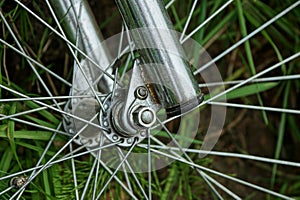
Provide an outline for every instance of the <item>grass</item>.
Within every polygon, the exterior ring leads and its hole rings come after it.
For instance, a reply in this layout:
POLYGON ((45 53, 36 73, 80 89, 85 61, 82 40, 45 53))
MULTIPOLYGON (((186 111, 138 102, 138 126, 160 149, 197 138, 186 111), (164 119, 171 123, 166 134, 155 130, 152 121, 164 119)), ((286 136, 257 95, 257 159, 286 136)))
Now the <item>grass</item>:
MULTIPOLYGON (((9 119, 1 120, 0 125, 0 177, 32 167, 37 163, 53 133, 52 129, 56 129, 62 118, 59 114, 42 108, 35 101, 23 101, 19 102, 0 102, 0 113, 4 115, 10 115, 37 108, 36 112, 16 117, 19 121, 9 119), (28 123, 44 126, 47 130, 35 127, 28 123)), ((217 64, 225 80, 235 80, 244 79, 285 58, 295 52, 299 52, 299 26, 294 26, 300 23, 295 20, 300 18, 300 13, 295 10, 279 20, 244 44, 217 64), (263 54, 269 55, 272 59, 264 59, 263 54)), ((237 0, 210 22, 197 32, 193 37, 197 41, 209 51, 210 55, 215 56, 250 33, 293 1, 287 1, 283 2, 271 1, 267 4, 261 1, 237 0)), ((11 25, 18 27, 22 45, 31 57, 58 73, 63 73, 56 68, 63 68, 60 55, 56 58, 52 57, 55 53, 55 45, 59 46, 63 43, 58 39, 45 27, 41 32, 36 31, 39 25, 29 14, 17 6, 7 9, 8 0, 0 2, 1 8, 6 18, 10 21, 11 25)), ((153 195, 159 196, 163 199, 195 199, 209 196, 205 183, 197 174, 194 169, 183 164, 176 162, 165 170, 153 171, 152 176, 153 195)), ((293 107, 300 108, 297 104, 300 85, 299 81, 281 81, 265 83, 249 84, 227 94, 227 100, 240 103, 271 106, 285 108, 293 107)), ((56 199, 75 199, 75 192, 71 161, 67 161, 43 171, 27 189, 22 199, 56 199)), ((25 58, 19 57, 0 43, 0 84, 32 97, 39 97, 45 94, 37 78, 32 71, 28 70, 28 64, 25 58), (17 61, 8 60, 9 56, 17 61), (4 72, 8 69, 8 74, 4 72)), ((270 129, 276 130, 272 133, 277 142, 274 151, 274 158, 284 158, 285 152, 293 151, 300 142, 300 131, 297 116, 283 113, 278 117, 262 111, 262 118, 270 129), (278 125, 269 122, 277 121, 278 125), (286 148, 291 143, 293 147, 286 148), (286 138, 290 138, 291 142, 286 138)), ((278 174, 278 166, 274 166, 265 170, 273 174, 268 185, 288 195, 299 196, 300 178, 296 176, 293 181, 278 174)), ((194 13, 187 33, 202 22, 222 5, 224 1, 203 0, 198 5, 194 13)), ((178 1, 170 8, 169 13, 175 24, 175 30, 182 31, 187 18, 186 14, 194 2, 190 0, 183 4, 178 1)), ((93 156, 85 156, 75 159, 77 173, 78 188, 82 191, 94 161, 93 156)), ((104 198, 118 199, 120 197, 125 197, 124 191, 117 183, 113 182, 104 193, 104 198)), ((69 139, 65 136, 57 135, 46 156, 42 163, 46 162, 69 139)), ((298 61, 292 61, 270 75, 299 74, 299 65, 298 61)), ((53 25, 53 20, 48 17, 42 5, 33 0, 30 5, 44 19, 53 25)), ((98 173, 100 178, 96 184, 100 189, 109 178, 109 174, 101 167, 98 173)), ((1 38, 15 45, 7 30, 1 21, 2 33, 1 38)), ((200 159, 192 154, 195 162, 207 166, 213 166, 213 159, 200 159)), ((8 92, 0 87, 0 98, 15 98, 20 96, 8 92)), ((138 174, 143 188, 147 188, 147 174, 138 174)), ((52 82, 56 85, 55 81, 46 78, 46 72, 36 67, 48 85, 52 82)), ((104 22, 99 27, 103 28, 114 20, 115 13, 104 22)), ((0 192, 7 188, 8 180, 0 181, 0 192)), ((198 138, 190 142, 197 148, 202 144, 202 140, 198 138)), ((139 187, 130 175, 130 178, 134 191, 139 191, 139 187)), ((159 136, 167 138, 167 132, 160 131, 159 136)), ((8 199, 13 191, 3 195, 3 199, 8 199)), ((87 192, 91 198, 93 192, 90 186, 87 192)), ((125 182, 125 177, 120 174, 120 179, 125 182)), ((60 88, 61 83, 55 87, 60 88)), ((91 183, 95 180, 93 176, 91 183)), ((141 192, 136 193, 142 196, 141 192)), ((207 100, 210 95, 206 95, 207 100)))

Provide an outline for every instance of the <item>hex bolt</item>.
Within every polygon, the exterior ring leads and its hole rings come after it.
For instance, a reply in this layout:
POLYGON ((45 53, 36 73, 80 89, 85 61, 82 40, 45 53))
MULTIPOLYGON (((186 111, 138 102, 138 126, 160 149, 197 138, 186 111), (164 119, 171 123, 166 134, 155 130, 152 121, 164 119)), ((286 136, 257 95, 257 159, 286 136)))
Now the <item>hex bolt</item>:
POLYGON ((142 112, 141 115, 141 120, 144 122, 142 123, 148 124, 152 123, 154 116, 154 115, 150 110, 146 110, 142 112))
POLYGON ((148 94, 148 92, 147 88, 143 86, 140 86, 136 88, 135 93, 136 98, 143 100, 147 98, 148 94))
POLYGON ((155 123, 156 119, 156 115, 154 111, 154 110, 149 107, 144 107, 142 106, 138 108, 133 112, 133 118, 136 124, 145 128, 149 128, 150 127, 155 123))

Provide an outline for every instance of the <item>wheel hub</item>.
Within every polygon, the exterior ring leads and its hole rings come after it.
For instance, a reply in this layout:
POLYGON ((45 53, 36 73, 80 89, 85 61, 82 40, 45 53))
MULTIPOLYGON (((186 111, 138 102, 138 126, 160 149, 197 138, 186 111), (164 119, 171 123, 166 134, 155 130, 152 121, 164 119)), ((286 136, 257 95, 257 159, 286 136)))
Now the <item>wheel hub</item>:
POLYGON ((147 135, 147 130, 154 124, 156 120, 156 116, 155 111, 151 108, 147 106, 142 105, 141 102, 137 102, 128 112, 123 110, 124 106, 124 101, 117 98, 121 95, 119 93, 112 102, 112 95, 107 97, 104 101, 104 111, 101 110, 99 116, 100 125, 108 129, 104 133, 108 139, 112 142, 118 142, 118 146, 131 146, 134 140, 138 143, 142 141, 147 135))

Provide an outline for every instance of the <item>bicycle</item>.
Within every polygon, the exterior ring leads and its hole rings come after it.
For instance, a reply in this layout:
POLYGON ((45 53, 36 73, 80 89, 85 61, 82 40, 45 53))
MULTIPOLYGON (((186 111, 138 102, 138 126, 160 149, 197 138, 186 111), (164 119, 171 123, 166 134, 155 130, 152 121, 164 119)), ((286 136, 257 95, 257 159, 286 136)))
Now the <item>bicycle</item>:
MULTIPOLYGON (((287 119, 294 130, 298 130, 295 116, 300 113, 297 103, 294 110, 288 108, 288 98, 298 99, 290 93, 292 84, 297 88, 299 78, 296 59, 300 54, 298 49, 288 49, 288 55, 281 51, 276 42, 265 29, 276 22, 278 27, 270 29, 275 34, 288 33, 288 39, 278 38, 284 42, 290 39, 299 45, 299 23, 295 18, 294 27, 288 26, 286 20, 279 20, 287 15, 296 16, 300 1, 287 1, 283 9, 260 24, 265 17, 256 8, 270 8, 262 2, 220 1, 188 2, 186 6, 171 0, 164 5, 162 1, 149 0, 145 1, 115 0, 123 22, 120 33, 104 40, 99 30, 87 1, 79 0, 70 1, 46 0, 47 14, 36 1, 24 3, 15 0, 16 6, 11 10, 7 8, 12 3, 6 0, 1 3, 2 35, 0 39, 3 68, 7 78, 1 77, 1 137, 5 138, 1 143, 2 158, 0 162, 1 175, 0 196, 4 199, 41 198, 68 198, 81 199, 120 198, 124 199, 213 198, 219 199, 228 198, 238 199, 242 197, 271 198, 275 197, 286 199, 299 196, 299 177, 292 178, 285 175, 278 166, 293 167, 295 175, 300 169, 299 157, 290 162, 279 159, 287 119), (255 156, 234 147, 240 153, 235 153, 212 150, 221 136, 225 123, 226 107, 254 109, 261 110, 263 120, 269 121, 266 111, 282 112, 274 158, 267 156, 255 156), (237 169, 223 173, 213 168, 219 167, 208 156, 216 156, 237 159, 237 165, 243 158, 251 161, 240 164, 254 173, 246 176, 245 180, 229 174, 241 172, 237 169), (229 25, 237 18, 242 32, 226 37, 232 40, 223 46, 235 43, 212 59, 205 50, 214 41, 226 34, 225 30, 235 29, 229 25), (230 53, 234 60, 241 54, 241 64, 249 65, 250 76, 243 80, 235 80, 245 72, 245 68, 237 69, 226 60, 218 66, 229 66, 227 71, 233 71, 227 80, 223 80, 216 63, 230 53), (249 40, 256 36, 272 50, 271 59, 262 62, 263 68, 255 67, 252 53, 261 45, 249 40), (54 39, 69 54, 63 55, 66 62, 43 64, 43 57, 49 49, 54 39), (266 106, 261 93, 266 94, 277 87, 279 91, 285 90, 281 108, 266 106), (254 94, 259 106, 243 104, 230 100, 254 94), (16 54, 22 55, 14 71, 7 67, 7 53, 17 58, 16 54), (215 19, 220 21, 205 38, 205 27, 215 19), (266 179, 252 180, 258 168, 262 171, 259 176, 266 172, 266 179), (260 77, 276 69, 282 76, 260 77), (179 15, 186 9, 191 8, 181 22, 179 15), (204 43, 204 48, 191 39, 192 35, 204 43), (9 80, 10 73, 14 73, 22 80, 9 80), (189 27, 193 21, 202 21, 196 28, 189 27), (27 68, 32 71, 24 71, 30 78, 22 77, 22 70, 27 68), (205 14, 208 8, 213 12, 207 19, 205 14), (228 185, 227 180, 239 184, 238 190, 236 185, 228 185), (246 58, 239 52, 243 44, 246 58), (190 178, 196 176, 192 181, 183 178, 191 173, 190 178), (285 180, 277 184, 276 175, 285 180), (236 6, 236 11, 225 14, 231 8, 236 6), (29 24, 32 19, 38 20, 37 24, 29 24), (175 31, 174 27, 181 27, 181 33, 175 31), (41 27, 45 28, 40 32, 35 32, 41 27), (240 189, 243 185, 251 189, 240 189), (19 18, 24 21, 17 25, 19 18), (197 134, 199 127, 204 130, 197 134), (245 17, 251 25, 245 23, 245 17), (246 30, 254 27, 250 33, 246 30), (255 164, 257 160, 264 164, 255 164), (248 163, 256 167, 247 167, 248 163), (292 185, 287 181, 296 181, 292 185), (166 9, 171 9, 169 16, 166 9), (173 26, 171 19, 177 23, 173 26), (179 10, 175 12, 176 5, 179 10)), ((231 127, 239 123, 245 117, 245 112, 231 122, 231 127)))

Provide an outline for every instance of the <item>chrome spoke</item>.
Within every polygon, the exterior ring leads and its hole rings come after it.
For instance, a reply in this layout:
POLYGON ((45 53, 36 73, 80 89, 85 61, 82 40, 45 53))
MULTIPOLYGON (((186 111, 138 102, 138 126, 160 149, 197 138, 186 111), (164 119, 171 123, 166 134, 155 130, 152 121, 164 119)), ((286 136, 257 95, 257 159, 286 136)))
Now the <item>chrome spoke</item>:
MULTIPOLYGON (((71 163, 71 166, 73 178, 74 187, 75 191, 75 194, 76 200, 80 200, 79 199, 78 184, 77 181, 76 168, 74 160, 74 158, 72 158, 70 159, 71 163)), ((69 149, 71 153, 71 156, 73 156, 73 150, 72 143, 69 144, 69 149)))
MULTIPOLYGON (((44 159, 46 154, 51 146, 57 134, 57 132, 54 132, 46 147, 41 156, 35 167, 39 167, 44 159)), ((36 171, 37 170, 34 170, 29 177, 30 180, 34 175, 36 171)), ((57 128, 57 131, 61 128, 62 124, 63 123, 60 123, 57 128)))
MULTIPOLYGON (((96 195, 97 185, 99 172, 100 164, 99 160, 101 159, 102 152, 100 149, 97 153, 97 156, 95 160, 97 160, 97 164, 95 174, 94 186, 93 193, 93 197, 91 198, 95 199, 96 195)), ((99 145, 102 146, 104 142, 104 138, 102 134, 100 137, 100 140, 99 145)))
POLYGON ((0 196, 3 195, 13 189, 15 186, 10 186, 4 190, 0 192, 0 196))
MULTIPOLYGON (((52 106, 50 106, 42 102, 38 101, 32 101, 38 104, 46 107, 53 110, 58 112, 59 113, 66 115, 83 122, 87 124, 88 125, 90 125, 100 129, 101 130, 107 131, 106 128, 103 127, 97 124, 91 122, 82 118, 67 112, 63 111, 52 106)), ((18 95, 25 98, 29 98, 29 97, 23 94, 9 88, 5 86, 1 85, 0 84, 0 88, 2 88, 13 93, 14 94, 18 95)))
POLYGON ((252 183, 236 178, 230 176, 226 174, 219 172, 215 170, 210 169, 206 167, 204 167, 188 161, 184 159, 179 159, 179 158, 162 152, 152 149, 150 150, 156 153, 178 161, 184 163, 188 165, 193 166, 201 170, 206 171, 213 174, 217 175, 221 177, 232 181, 249 187, 263 192, 283 199, 291 199, 291 198, 287 196, 270 190, 252 183))
MULTIPOLYGON (((35 173, 28 182, 24 183, 20 189, 11 197, 12 199, 18 195, 18 193, 26 187, 32 179, 33 179, 39 174, 49 165, 51 165, 51 163, 63 150, 67 148, 70 143, 72 143, 75 138, 80 135, 82 131, 87 128, 89 124, 87 123, 68 141, 66 143, 61 149, 56 152, 56 154, 49 159, 49 161, 35 173)), ((97 116, 96 114, 89 122, 93 121, 97 116)), ((73 158, 73 156, 70 157, 73 158)))
MULTIPOLYGON (((26 53, 16 36, 11 28, 5 19, 5 18, 2 13, 3 12, 0 12, 0 16, 5 24, 10 33, 18 47, 24 55, 26 53)), ((52 97, 53 96, 51 92, 38 72, 33 65, 28 59, 27 61, 28 63, 31 68, 31 69, 34 73, 39 81, 40 82, 47 93, 48 95, 52 97)), ((56 100, 54 99, 52 99, 57 108, 61 110, 61 109, 56 100)))
MULTIPOLYGON (((35 101, 50 100, 54 99, 59 100, 64 100, 84 98, 90 98, 94 96, 90 95, 71 95, 69 96, 61 96, 45 97, 38 97, 14 98, 4 99, 0 99, 0 102, 8 102, 25 101, 35 101)), ((98 94, 99 97, 103 97, 107 96, 106 94, 104 95, 98 94)), ((61 102, 60 104, 65 104, 65 102, 61 102)))
POLYGON ((165 7, 166 9, 170 8, 170 6, 177 0, 170 0, 166 6, 165 7))
POLYGON ((101 66, 92 59, 75 45, 64 36, 61 34, 50 25, 33 12, 27 7, 18 0, 14 0, 14 1, 29 13, 33 16, 39 21, 53 32, 59 37, 63 40, 69 45, 77 51, 83 56, 86 58, 93 64, 103 73, 109 78, 113 80, 113 77, 108 73, 103 70, 102 70, 101 66))
MULTIPOLYGON (((130 191, 133 192, 132 188, 128 175, 126 168, 126 165, 124 165, 128 163, 124 163, 122 164, 123 174, 124 174, 127 186, 130 191)), ((121 160, 125 157, 124 156, 119 147, 118 149, 118 153, 120 161, 121 160)))
MULTIPOLYGON (((137 200, 139 199, 127 188, 124 184, 117 176, 113 176, 113 177, 126 192, 134 199, 137 200)), ((113 173, 105 164, 102 160, 99 160, 100 163, 111 176, 113 175, 113 173)))
POLYGON ((208 186, 212 191, 218 198, 218 199, 223 200, 223 197, 221 195, 212 184, 208 179, 206 176, 203 176, 204 181, 208 184, 208 186))
MULTIPOLYGON (((239 197, 232 192, 230 192, 222 185, 216 181, 212 178, 210 177, 201 170, 193 167, 198 173, 202 178, 204 181, 208 183, 208 182, 213 180, 216 185, 234 198, 237 199, 239 199, 239 197)), ((181 153, 182 153, 188 162, 194 163, 187 153, 184 150, 171 133, 165 125, 159 120, 158 120, 161 125, 167 133, 170 138, 175 144, 181 153)), ((219 194, 211 184, 208 184, 208 185, 217 196, 221 196, 219 194)), ((148 148, 150 149, 149 145, 148 148)))
MULTIPOLYGON (((48 108, 49 107, 44 107, 46 106, 38 108, 25 111, 9 115, 4 116, 0 118, 0 121, 7 119, 11 119, 19 116, 25 115, 36 112, 44 110, 48 108)), ((58 103, 58 105, 65 105, 65 102, 61 102, 63 103, 58 103)), ((53 106, 55 105, 51 105, 49 106, 53 106)))
POLYGON ((233 103, 217 102, 208 102, 208 104, 213 105, 222 106, 238 108, 243 108, 257 110, 269 111, 276 112, 286 113, 295 114, 300 114, 300 110, 289 109, 279 108, 263 106, 248 105, 242 104, 233 103))
MULTIPOLYGON (((206 174, 204 174, 204 177, 217 186, 222 190, 225 192, 233 198, 237 200, 241 200, 241 198, 235 194, 230 190, 221 184, 217 181, 206 174)), ((224 199, 222 197, 218 196, 220 199, 224 199)))
POLYGON ((148 166, 148 192, 149 200, 153 199, 152 198, 152 176, 151 174, 152 170, 151 153, 150 148, 151 142, 150 131, 148 128, 147 133, 147 153, 148 157, 147 155, 148 160, 147 158, 148 166))
POLYGON ((250 77, 244 81, 222 92, 205 101, 202 102, 199 106, 199 107, 209 102, 213 102, 211 101, 216 100, 221 97, 222 97, 226 94, 236 89, 241 86, 246 84, 255 79, 273 70, 294 59, 295 59, 300 56, 300 52, 293 54, 280 62, 276 63, 275 65, 271 66, 264 70, 250 77))
MULTIPOLYGON (((72 135, 68 133, 63 131, 58 131, 52 128, 51 128, 37 124, 31 122, 16 118, 13 117, 8 119, 13 120, 20 123, 28 125, 34 127, 46 130, 52 132, 56 132, 63 135, 67 136, 71 136, 72 135)), ((6 117, 6 115, 0 114, 1 117, 6 117)))
POLYGON ((90 150, 88 150, 84 152, 76 154, 74 154, 71 156, 65 156, 62 158, 55 160, 57 161, 50 162, 48 165, 47 163, 36 167, 31 167, 33 168, 28 169, 18 172, 8 175, 1 177, 0 176, 0 181, 3 180, 10 178, 11 178, 18 175, 25 174, 32 171, 43 168, 46 169, 50 167, 55 164, 56 164, 69 160, 73 158, 80 157, 84 155, 86 155, 94 152, 97 151, 107 148, 109 148, 118 144, 119 143, 113 143, 103 146, 90 150))
MULTIPOLYGON (((249 81, 249 83, 256 83, 267 82, 278 81, 282 81, 291 80, 300 79, 300 74, 296 74, 294 75, 288 75, 272 77, 259 78, 249 81)), ((235 80, 233 81, 215 82, 206 83, 200 84, 198 84, 199 88, 208 87, 218 86, 227 85, 233 85, 241 83, 245 81, 246 80, 235 80)))
MULTIPOLYGON (((196 149, 188 148, 182 148, 182 149, 184 152, 201 154, 205 154, 209 155, 226 157, 239 158, 246 159, 250 160, 263 162, 275 164, 284 165, 294 167, 300 167, 300 163, 282 160, 263 157, 251 155, 236 153, 227 152, 215 151, 208 151, 196 149)), ((160 144, 161 145, 151 145, 151 148, 156 149, 161 149, 173 151, 181 151, 181 149, 177 147, 167 147, 160 144)), ((143 148, 147 148, 148 147, 144 144, 137 145, 143 148)))
MULTIPOLYGON (((136 183, 144 196, 144 198, 148 199, 147 195, 145 191, 140 182, 135 174, 135 173, 130 164, 126 159, 125 163, 127 167, 132 175, 136 183)), ((118 151, 122 157, 123 159, 124 157, 124 155, 120 148, 118 148, 118 151)))
POLYGON ((33 63, 37 66, 44 70, 50 74, 54 77, 61 81, 63 83, 70 87, 73 85, 67 81, 50 70, 46 67, 41 64, 32 58, 16 48, 8 43, 2 39, 0 37, 0 43, 1 43, 6 46, 13 50, 15 52, 19 54, 28 60, 33 63))
POLYGON ((232 0, 227 1, 222 7, 221 7, 216 11, 202 23, 196 28, 188 35, 183 39, 183 36, 181 37, 180 42, 182 44, 192 37, 192 36, 208 23, 222 11, 234 1, 232 0))
MULTIPOLYGON (((219 199, 223 199, 221 195, 219 193, 211 183, 212 182, 216 185, 221 189, 233 197, 237 197, 237 195, 230 191, 224 186, 209 176, 204 172, 199 170, 200 169, 196 169, 208 186, 212 191, 219 199), (207 178, 208 177, 210 178, 207 178)), ((151 136, 151 139, 156 142, 160 146, 156 145, 152 145, 151 144, 150 149, 153 148, 167 150, 179 159, 184 159, 183 157, 177 154, 174 150, 176 151, 180 151, 182 154, 183 150, 185 152, 183 153, 188 152, 187 149, 182 148, 178 147, 169 147, 164 144, 157 139, 155 137, 151 136), (158 147, 162 147, 163 148, 158 148, 158 147)), ((149 148, 148 145, 143 144, 140 144, 137 146, 147 149, 149 148)), ((189 156, 186 155, 187 158, 190 159, 189 156)), ((193 162, 192 160, 189 162, 193 162)))
POLYGON ((188 15, 188 16, 187 20, 185 24, 179 40, 182 41, 182 40, 185 35, 186 31, 188 27, 193 14, 195 9, 198 2, 198 0, 194 0, 194 2, 190 11, 188 15))
POLYGON ((136 142, 135 140, 125 156, 123 158, 119 164, 116 168, 114 172, 112 173, 110 178, 109 179, 102 188, 97 197, 95 198, 98 199, 99 199, 103 193, 106 189, 107 187, 110 183, 115 176, 116 178, 116 173, 118 172, 120 168, 126 160, 129 155, 130 155, 136 144, 136 142))
MULTIPOLYGON (((102 110, 102 111, 106 111, 105 110, 101 101, 98 96, 96 91, 95 90, 86 73, 85 72, 83 67, 78 59, 76 54, 73 50, 73 49, 70 44, 67 44, 68 47, 73 57, 85 80, 93 94, 96 99, 102 110)), ((60 23, 57 18, 48 0, 46 0, 46 2, 51 13, 59 29, 64 37, 66 38, 66 36, 60 24, 60 23)))
POLYGON ((229 53, 233 50, 235 49, 246 41, 253 37, 253 36, 257 34, 276 21, 283 16, 288 13, 295 8, 300 5, 300 1, 296 1, 296 2, 278 14, 268 21, 266 22, 258 28, 239 41, 237 42, 229 48, 224 51, 224 52, 220 54, 209 62, 202 66, 197 70, 194 73, 195 75, 199 73, 209 67, 214 63, 216 62, 229 53))
MULTIPOLYGON (((99 165, 96 163, 100 163, 96 160, 98 159, 96 157, 90 170, 90 171, 89 175, 86 181, 85 186, 81 195, 81 198, 79 199, 84 200, 86 197, 86 193, 89 188, 90 184, 94 171, 95 171, 96 176, 98 174, 98 170, 95 170, 96 165, 99 165)), ((100 149, 99 151, 101 151, 100 149)))

